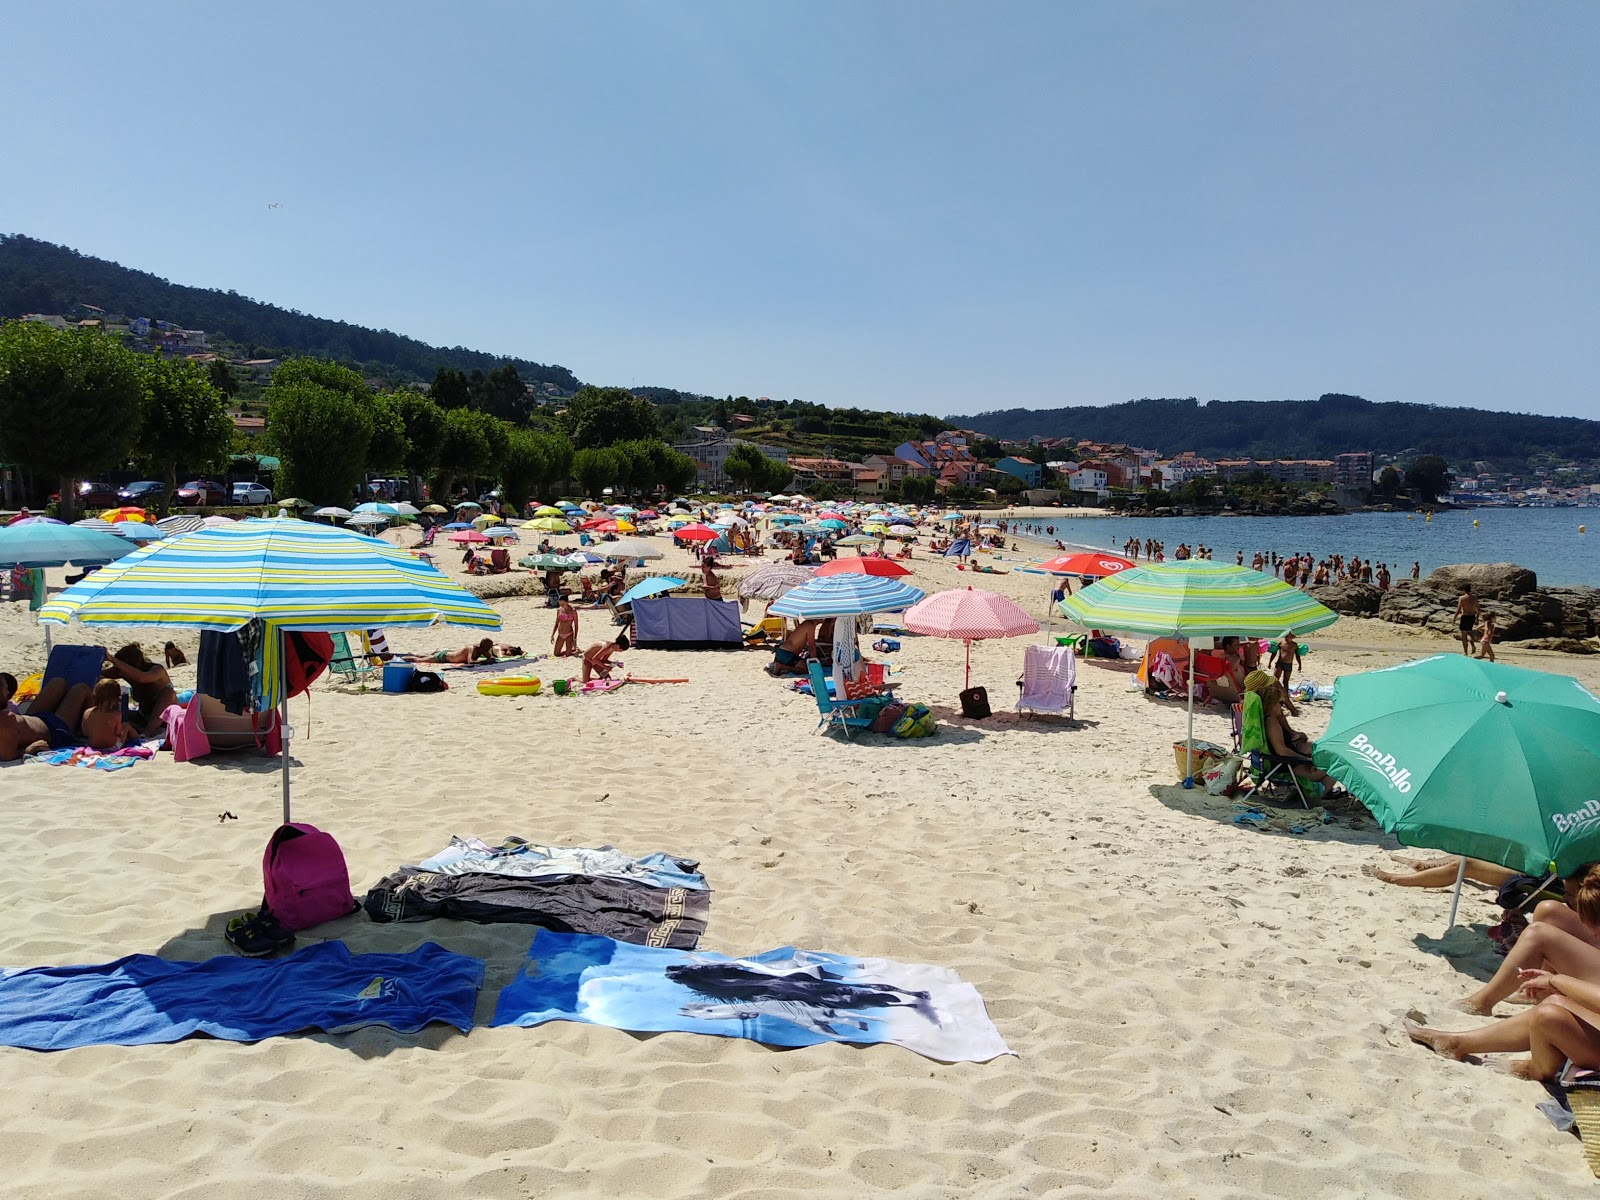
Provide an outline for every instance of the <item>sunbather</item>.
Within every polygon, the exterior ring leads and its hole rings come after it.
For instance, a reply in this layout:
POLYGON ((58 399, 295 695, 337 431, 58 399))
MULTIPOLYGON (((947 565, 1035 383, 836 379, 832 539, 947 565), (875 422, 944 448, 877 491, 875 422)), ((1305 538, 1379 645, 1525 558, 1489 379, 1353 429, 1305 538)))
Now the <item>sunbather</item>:
POLYGON ((601 679, 609 679, 614 668, 611 659, 616 651, 629 649, 630 644, 627 634, 623 633, 618 635, 614 641, 595 644, 583 653, 581 682, 586 684, 597 676, 601 679))
MULTIPOLYGON (((1246 690, 1261 695, 1263 722, 1269 748, 1272 754, 1281 757, 1310 759, 1314 747, 1309 737, 1287 725, 1284 709, 1287 694, 1282 685, 1263 671, 1249 673, 1245 681, 1246 690)), ((1297 776, 1331 786, 1334 782, 1333 778, 1309 762, 1292 762, 1291 768, 1297 776)))
POLYGON ((798 622, 794 628, 785 635, 774 652, 774 661, 768 668, 769 673, 775 675, 791 674, 804 676, 807 672, 806 659, 818 657, 817 635, 818 622, 813 619, 798 622))
POLYGON ((0 711, 8 710, 18 687, 18 682, 13 674, 6 673, 0 673, 0 711))
MULTIPOLYGON (((1454 887, 1460 870, 1461 860, 1458 856, 1447 856, 1398 871, 1370 864, 1362 868, 1365 874, 1380 881, 1404 887, 1437 888, 1454 887)), ((1507 868, 1480 860, 1467 858, 1464 879, 1497 888, 1518 873, 1507 868)))
POLYGON ((460 665, 479 662, 490 663, 496 662, 501 657, 521 657, 522 651, 520 647, 494 644, 490 638, 484 638, 480 642, 453 650, 440 650, 427 654, 402 656, 405 662, 460 665))
POLYGON ((1600 866, 1590 865, 1565 881, 1566 902, 1544 900, 1535 907, 1529 924, 1506 955, 1494 976, 1484 985, 1452 1006, 1463 1011, 1489 1016, 1496 1004, 1517 992, 1522 985, 1522 973, 1538 970, 1576 977, 1600 986, 1600 866))
POLYGON ((18 714, 0 710, 0 762, 14 761, 25 755, 49 749, 63 749, 74 745, 80 716, 91 692, 87 684, 78 683, 69 687, 64 679, 49 680, 26 714, 18 714))
POLYGON ((89 704, 83 709, 78 728, 83 738, 91 748, 102 751, 119 749, 129 741, 138 738, 138 733, 131 724, 124 720, 122 709, 122 686, 116 679, 103 679, 93 687, 89 704))
POLYGON ((1600 1068, 1600 984, 1566 974, 1530 969, 1519 972, 1519 984, 1535 1006, 1515 1015, 1472 1030, 1456 1033, 1430 1028, 1408 1018, 1403 1023, 1410 1038, 1443 1055, 1460 1060, 1474 1054, 1527 1052, 1529 1057, 1505 1064, 1507 1072, 1521 1078, 1540 1081, 1553 1079, 1569 1057, 1578 1068, 1600 1068))
POLYGON ((132 724, 140 736, 152 734, 161 724, 161 715, 169 706, 177 703, 177 696, 165 667, 150 661, 136 642, 117 650, 107 664, 108 671, 130 684, 130 692, 137 709, 132 724))

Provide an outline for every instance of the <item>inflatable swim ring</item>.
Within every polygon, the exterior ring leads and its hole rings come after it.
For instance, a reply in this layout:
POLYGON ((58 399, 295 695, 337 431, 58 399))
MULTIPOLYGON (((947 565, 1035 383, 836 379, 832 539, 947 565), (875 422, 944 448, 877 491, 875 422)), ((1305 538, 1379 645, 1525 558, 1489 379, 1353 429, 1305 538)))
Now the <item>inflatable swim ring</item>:
POLYGON ((483 680, 477 683, 477 689, 480 694, 495 696, 516 695, 539 695, 542 686, 539 678, 531 676, 505 676, 483 680))

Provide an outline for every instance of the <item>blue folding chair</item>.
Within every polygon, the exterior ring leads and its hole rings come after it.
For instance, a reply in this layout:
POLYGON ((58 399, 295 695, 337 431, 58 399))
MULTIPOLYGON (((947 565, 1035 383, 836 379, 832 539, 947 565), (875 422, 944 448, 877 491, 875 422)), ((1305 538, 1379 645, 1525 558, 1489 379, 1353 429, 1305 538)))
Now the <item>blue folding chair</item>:
POLYGON ((829 692, 827 679, 819 663, 812 661, 808 663, 808 674, 820 716, 817 732, 821 732, 834 727, 842 729, 848 739, 852 728, 870 728, 872 720, 859 714, 860 702, 839 702, 832 699, 829 692))

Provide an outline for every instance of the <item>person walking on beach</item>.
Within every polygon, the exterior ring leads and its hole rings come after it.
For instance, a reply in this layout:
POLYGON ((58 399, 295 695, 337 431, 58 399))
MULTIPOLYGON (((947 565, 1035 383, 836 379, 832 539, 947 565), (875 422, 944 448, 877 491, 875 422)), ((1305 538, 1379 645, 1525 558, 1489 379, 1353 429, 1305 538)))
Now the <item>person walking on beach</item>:
POLYGON ((1287 695, 1290 679, 1298 661, 1299 645, 1292 631, 1286 631, 1279 640, 1274 665, 1274 675, 1287 695))
POLYGON ((1478 599, 1473 595, 1470 583, 1463 583, 1455 614, 1463 654, 1471 657, 1473 652, 1474 631, 1481 609, 1478 599))
POLYGON ((1496 630, 1493 614, 1485 612, 1483 616, 1483 626, 1477 658, 1495 662, 1496 660, 1493 648, 1493 642, 1496 630))

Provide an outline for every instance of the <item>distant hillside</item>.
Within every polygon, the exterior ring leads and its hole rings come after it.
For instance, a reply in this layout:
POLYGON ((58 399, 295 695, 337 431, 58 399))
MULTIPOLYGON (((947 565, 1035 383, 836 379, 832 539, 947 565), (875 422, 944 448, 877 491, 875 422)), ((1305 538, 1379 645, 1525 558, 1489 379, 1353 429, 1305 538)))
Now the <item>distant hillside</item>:
POLYGON ((1149 447, 1170 455, 1190 449, 1205 457, 1328 457, 1351 449, 1396 454, 1409 450, 1440 455, 1453 463, 1477 460, 1510 463, 1547 455, 1560 460, 1600 458, 1600 421, 1393 402, 1375 403, 1356 396, 1327 394, 1314 401, 1216 401, 1202 405, 1195 399, 1145 399, 1102 407, 1076 407, 1045 410, 1014 409, 948 417, 951 424, 1000 439, 1019 440, 1071 437, 1149 447))
POLYGON ((569 369, 457 347, 436 347, 406 336, 312 316, 239 296, 235 292, 179 286, 157 276, 14 233, 0 236, 0 319, 31 313, 67 313, 82 302, 128 317, 149 316, 218 335, 267 355, 305 354, 362 364, 428 380, 439 366, 488 371, 508 361, 529 384, 551 384, 563 391, 575 391, 581 384, 569 369))

